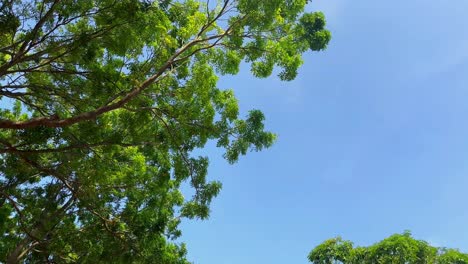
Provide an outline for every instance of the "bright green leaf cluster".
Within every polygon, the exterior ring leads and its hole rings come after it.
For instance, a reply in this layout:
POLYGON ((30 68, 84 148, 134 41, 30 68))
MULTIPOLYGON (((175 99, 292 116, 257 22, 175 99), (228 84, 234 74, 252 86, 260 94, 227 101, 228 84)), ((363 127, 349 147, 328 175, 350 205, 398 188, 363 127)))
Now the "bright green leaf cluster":
POLYGON ((388 264, 398 264, 402 263, 415 264, 468 264, 468 254, 462 253, 455 249, 437 248, 430 245, 425 241, 413 239, 409 232, 404 232, 406 233, 393 235, 379 242, 367 247, 353 247, 353 242, 342 240, 340 237, 328 240, 319 245, 312 250, 308 257, 309 261, 315 264, 330 264, 334 263, 353 264, 373 264, 377 263, 388 264))

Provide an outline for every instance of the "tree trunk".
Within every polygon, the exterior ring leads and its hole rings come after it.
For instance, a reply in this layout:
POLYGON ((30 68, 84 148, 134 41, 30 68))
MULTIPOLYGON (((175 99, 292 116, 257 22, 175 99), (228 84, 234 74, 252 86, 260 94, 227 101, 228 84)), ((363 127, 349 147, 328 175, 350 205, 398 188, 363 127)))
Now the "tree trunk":
POLYGON ((31 248, 31 247, 27 246, 33 241, 28 237, 25 237, 7 257, 6 262, 8 264, 13 264, 20 263, 21 259, 26 255, 31 248))

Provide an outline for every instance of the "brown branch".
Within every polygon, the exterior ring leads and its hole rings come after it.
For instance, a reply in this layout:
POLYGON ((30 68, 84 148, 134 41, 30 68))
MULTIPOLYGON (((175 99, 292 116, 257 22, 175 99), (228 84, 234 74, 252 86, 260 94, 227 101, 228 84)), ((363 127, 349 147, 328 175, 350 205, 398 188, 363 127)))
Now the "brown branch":
MULTIPOLYGON (((117 109, 122 107, 138 95, 161 77, 167 70, 172 68, 175 63, 185 60, 199 51, 215 46, 222 39, 230 33, 232 25, 222 34, 212 36, 201 39, 199 38, 213 22, 212 20, 208 24, 203 26, 195 38, 183 46, 165 62, 156 73, 148 78, 139 85, 131 90, 123 97, 118 101, 100 107, 92 111, 85 112, 72 117, 62 119, 57 116, 47 116, 35 118, 24 121, 15 121, 3 119, 0 119, 0 129, 26 129, 39 126, 52 127, 66 127, 84 121, 94 120, 99 116, 103 114, 117 109), (186 56, 182 58, 177 58, 192 47, 200 43, 205 43, 216 38, 216 41, 207 46, 197 49, 186 56)), ((226 0, 222 10, 214 19, 219 19, 227 5, 227 3, 230 1, 226 0)))
MULTIPOLYGON (((57 225, 61 220, 63 216, 62 214, 72 205, 76 198, 72 197, 58 210, 48 215, 41 215, 38 220, 33 226, 29 233, 25 228, 22 228, 26 235, 16 246, 14 250, 7 256, 7 263, 19 263, 24 256, 38 245, 39 245, 45 242, 41 237, 45 237, 53 231, 57 225), (48 224, 52 221, 56 222, 49 228, 47 228, 48 224), (44 230, 46 227, 48 230, 44 230)), ((44 210, 43 213, 47 213, 44 210)))
MULTIPOLYGON (((0 76, 2 76, 14 73, 25 72, 31 72, 39 68, 49 65, 57 60, 61 58, 80 47, 80 46, 76 38, 70 37, 72 38, 66 39, 61 41, 61 46, 55 47, 52 49, 45 49, 37 51, 35 53, 27 55, 26 54, 32 47, 30 48, 20 56, 18 54, 8 63, 0 66, 0 76), (48 54, 51 50, 59 50, 61 49, 65 49, 65 51, 55 56, 50 58, 44 59, 41 63, 29 68, 24 69, 8 70, 13 66, 20 63, 24 62, 40 60, 42 55, 48 54)), ((106 34, 116 27, 123 25, 127 23, 120 23, 104 28, 102 28, 94 32, 90 32, 86 37, 86 41, 90 41, 106 34)), ((33 44, 36 45, 37 43, 33 44)))
POLYGON ((24 96, 28 95, 32 95, 32 93, 20 92, 13 92, 4 90, 0 90, 0 95, 12 98, 15 98, 24 96))
POLYGON ((9 62, 1 66, 0 67, 0 76, 3 76, 5 74, 6 70, 22 61, 21 59, 23 55, 27 53, 31 47, 31 45, 36 37, 40 29, 51 15, 52 15, 56 6, 60 0, 55 0, 52 4, 50 8, 45 15, 41 17, 37 23, 29 34, 29 38, 25 39, 18 52, 9 62))
MULTIPOLYGON (((180 49, 172 56, 168 60, 160 69, 157 73, 148 78, 140 85, 129 92, 122 98, 116 102, 108 105, 103 106, 95 110, 79 114, 73 117, 61 119, 57 116, 35 118, 25 121, 15 121, 0 119, 0 129, 25 129, 39 126, 54 127, 66 127, 82 121, 92 120, 103 114, 122 107, 123 106, 138 95, 156 81, 159 77, 163 75, 166 70, 171 68, 177 57, 194 45, 206 40, 194 39, 180 49)), ((208 39, 214 38, 213 36, 208 39)))
MULTIPOLYGON (((47 220, 52 219, 56 220, 58 219, 57 223, 61 222, 62 215, 71 205, 74 201, 80 200, 83 202, 84 208, 92 214, 96 216, 101 220, 106 231, 112 235, 120 240, 126 246, 128 246, 124 238, 122 236, 126 233, 120 232, 115 232, 111 230, 108 224, 116 221, 105 218, 93 209, 84 201, 79 198, 79 191, 71 186, 68 182, 67 177, 63 175, 57 171, 52 169, 42 167, 42 166, 23 155, 19 155, 24 161, 38 170, 43 172, 56 178, 71 192, 72 198, 68 200, 66 204, 61 208, 55 212, 52 216, 46 218, 47 220)), ((42 217, 38 224, 43 224, 44 217, 42 217)), ((50 231, 46 232, 49 233, 50 231)))
POLYGON ((16 201, 7 194, 6 193, 2 191, 1 193, 4 198, 8 201, 9 201, 10 205, 14 208, 16 213, 18 216, 18 220, 22 230, 23 232, 24 230, 25 234, 33 240, 40 240, 33 234, 26 229, 25 218, 20 208, 20 204, 19 206, 17 201, 16 201))
POLYGON ((19 149, 16 147, 9 147, 5 149, 0 149, 0 154, 9 153, 37 154, 42 153, 48 153, 65 152, 77 149, 84 149, 96 147, 107 146, 115 146, 130 147, 134 146, 151 145, 155 146, 160 145, 154 142, 145 142, 129 143, 111 142, 106 141, 97 143, 88 144, 90 143, 85 143, 56 148, 34 149, 19 149))

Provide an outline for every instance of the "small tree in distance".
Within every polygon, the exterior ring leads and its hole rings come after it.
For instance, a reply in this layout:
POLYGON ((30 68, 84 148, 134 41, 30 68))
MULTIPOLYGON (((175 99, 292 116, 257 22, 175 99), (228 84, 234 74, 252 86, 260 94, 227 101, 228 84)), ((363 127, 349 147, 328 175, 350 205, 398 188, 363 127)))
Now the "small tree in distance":
POLYGON ((313 249, 308 256, 309 261, 315 264, 333 264, 337 263, 348 264, 374 264, 378 263, 387 264, 468 264, 468 254, 462 253, 458 250, 431 246, 425 241, 414 239, 409 232, 404 232, 406 233, 393 235, 379 242, 367 247, 353 247, 353 242, 344 240, 339 237, 327 240, 313 249))

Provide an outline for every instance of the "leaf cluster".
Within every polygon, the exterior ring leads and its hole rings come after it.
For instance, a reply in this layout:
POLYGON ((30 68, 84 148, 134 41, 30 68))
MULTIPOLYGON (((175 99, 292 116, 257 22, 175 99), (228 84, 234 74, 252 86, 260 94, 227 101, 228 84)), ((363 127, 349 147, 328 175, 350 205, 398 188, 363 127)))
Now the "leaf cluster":
POLYGON ((337 263, 348 264, 373 264, 377 263, 388 264, 463 264, 468 263, 468 254, 466 254, 454 249, 440 248, 429 245, 426 241, 414 239, 408 231, 401 234, 395 234, 379 242, 367 247, 353 247, 353 242, 344 240, 339 237, 327 240, 313 249, 308 256, 309 261, 315 264, 333 264, 337 263))

